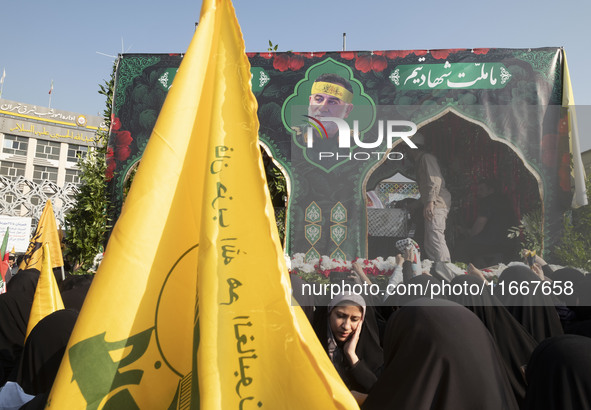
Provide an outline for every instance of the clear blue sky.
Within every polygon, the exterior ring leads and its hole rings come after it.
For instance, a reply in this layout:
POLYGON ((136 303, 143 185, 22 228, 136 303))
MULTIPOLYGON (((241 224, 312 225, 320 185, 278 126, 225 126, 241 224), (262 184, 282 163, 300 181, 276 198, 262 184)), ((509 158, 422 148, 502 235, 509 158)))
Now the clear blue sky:
MULTIPOLYGON (((591 67, 591 51, 589 45, 591 38, 591 4, 588 0, 536 1, 502 0, 493 1, 465 0, 426 0, 419 2, 370 1, 327 1, 235 0, 234 4, 245 39, 247 51, 265 51, 270 40, 279 45, 279 51, 333 51, 342 49, 342 33, 347 32, 347 50, 473 48, 528 48, 563 46, 566 52, 577 105, 584 105, 581 116, 591 116, 591 82, 588 78, 591 67)), ((48 106, 51 80, 55 82, 51 103, 53 108, 94 115, 104 110, 104 97, 98 94, 98 85, 109 77, 114 59, 97 53, 116 55, 122 51, 134 53, 181 53, 186 51, 199 16, 202 1, 170 0, 164 2, 148 0, 104 0, 99 2, 66 0, 56 2, 35 1, 3 1, 0 49, 0 70, 7 70, 2 98, 40 106, 48 106)), ((583 123, 581 139, 582 150, 591 149, 591 125, 583 123)))

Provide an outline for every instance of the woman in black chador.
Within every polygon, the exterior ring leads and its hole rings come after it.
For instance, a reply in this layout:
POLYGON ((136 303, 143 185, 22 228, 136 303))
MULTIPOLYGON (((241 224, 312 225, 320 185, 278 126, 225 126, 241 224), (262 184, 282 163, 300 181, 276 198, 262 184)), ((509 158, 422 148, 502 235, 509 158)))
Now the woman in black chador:
POLYGON ((532 355, 527 367, 526 374, 528 385, 524 409, 545 409, 549 410, 578 409, 591 409, 591 403, 591 352, 591 338, 575 335, 563 335, 549 338, 540 343, 532 355))
POLYGON ((358 392, 367 393, 376 381, 383 362, 383 353, 379 343, 378 329, 374 311, 372 306, 367 307, 363 296, 351 294, 342 294, 335 297, 328 306, 317 307, 314 314, 313 327, 321 343, 327 352, 337 371, 349 389, 358 392))
POLYGON ((475 294, 471 292, 465 292, 459 295, 449 296, 451 300, 464 306, 475 313, 492 335, 503 361, 510 382, 518 402, 521 406, 525 398, 526 386, 525 376, 523 371, 533 351, 538 344, 535 340, 491 292, 488 286, 483 286, 483 279, 470 275, 459 275, 452 280, 451 285, 462 284, 469 286, 475 285, 478 289, 482 289, 482 294, 475 294))
POLYGON ((564 333, 554 302, 550 296, 544 295, 538 288, 538 292, 511 292, 508 287, 518 285, 523 282, 539 282, 540 278, 527 266, 514 265, 507 268, 503 271, 499 277, 499 285, 504 287, 504 292, 497 290, 494 294, 498 294, 501 301, 509 311, 525 328, 534 338, 538 343, 549 337, 561 335, 564 333))
POLYGON ((479 319, 471 311, 453 302, 445 300, 417 299, 404 306, 389 318, 384 339, 384 366, 381 374, 362 406, 362 410, 409 409, 472 409, 489 410, 514 409, 518 407, 500 357, 490 334, 479 319))

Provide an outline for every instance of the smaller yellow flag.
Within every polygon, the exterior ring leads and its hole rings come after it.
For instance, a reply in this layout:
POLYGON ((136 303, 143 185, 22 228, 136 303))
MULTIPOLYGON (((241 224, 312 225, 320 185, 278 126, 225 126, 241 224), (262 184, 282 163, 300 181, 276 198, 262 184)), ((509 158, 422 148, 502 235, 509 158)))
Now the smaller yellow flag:
POLYGON ((59 289, 52 270, 51 257, 48 243, 43 243, 43 257, 39 280, 36 289, 26 332, 26 338, 38 322, 46 316, 58 310, 64 309, 64 306, 59 289))
POLYGON ((57 228, 56 220, 51 200, 47 200, 35 232, 31 239, 23 260, 19 267, 21 269, 28 269, 32 268, 41 270, 41 252, 42 244, 49 242, 51 253, 52 268, 63 266, 63 259, 61 247, 61 242, 57 228))

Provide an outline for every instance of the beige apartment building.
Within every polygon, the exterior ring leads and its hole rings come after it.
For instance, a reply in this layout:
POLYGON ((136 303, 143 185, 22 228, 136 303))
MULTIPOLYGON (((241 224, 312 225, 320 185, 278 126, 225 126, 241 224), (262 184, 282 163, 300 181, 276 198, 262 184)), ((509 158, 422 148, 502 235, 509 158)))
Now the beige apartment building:
POLYGON ((0 197, 0 215, 38 217, 47 199, 51 199, 58 222, 62 223, 65 212, 73 205, 72 198, 80 181, 80 172, 77 165, 79 157, 85 155, 95 144, 96 133, 101 128, 105 128, 102 117, 76 113, 0 99, 0 189, 2 193, 0 197))

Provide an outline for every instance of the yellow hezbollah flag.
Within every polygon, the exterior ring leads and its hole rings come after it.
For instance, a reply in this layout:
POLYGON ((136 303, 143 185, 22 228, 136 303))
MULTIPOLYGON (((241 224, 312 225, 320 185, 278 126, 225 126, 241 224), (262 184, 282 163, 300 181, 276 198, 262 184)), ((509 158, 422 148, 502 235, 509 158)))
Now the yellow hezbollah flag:
POLYGON ((35 232, 31 239, 23 260, 19 268, 24 269, 34 268, 40 270, 42 266, 42 245, 48 242, 51 254, 52 268, 63 266, 63 261, 61 248, 61 244, 57 228, 55 216, 51 201, 47 200, 35 232))
POLYGON ((340 379, 299 307, 290 306, 289 280, 276 229, 257 140, 258 125, 256 101, 250 89, 250 69, 232 4, 226 0, 205 0, 201 11, 200 23, 163 106, 130 191, 76 325, 48 401, 50 408, 198 408, 205 409, 358 408, 354 399, 340 379))
POLYGON ((58 310, 64 309, 64 306, 59 289, 52 270, 49 244, 45 243, 43 246, 43 257, 42 266, 34 297, 26 333, 26 338, 38 322, 46 316, 58 310))

